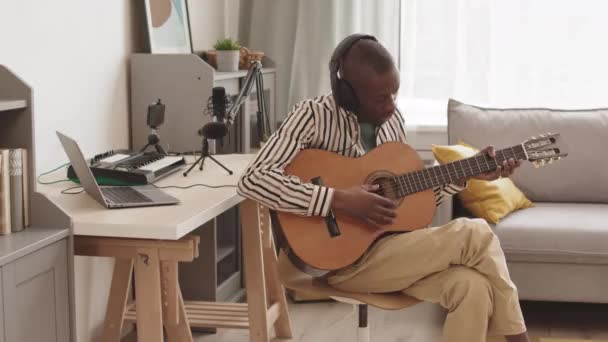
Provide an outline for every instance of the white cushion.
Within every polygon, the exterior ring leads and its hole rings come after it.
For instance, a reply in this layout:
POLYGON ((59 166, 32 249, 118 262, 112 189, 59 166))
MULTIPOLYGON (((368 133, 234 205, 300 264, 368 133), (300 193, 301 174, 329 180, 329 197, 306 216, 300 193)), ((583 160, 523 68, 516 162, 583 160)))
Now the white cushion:
POLYGON ((568 148, 569 156, 556 163, 537 169, 527 162, 511 177, 516 185, 533 201, 568 202, 595 202, 608 203, 608 155, 604 149, 608 140, 608 108, 584 110, 558 110, 537 108, 531 109, 501 109, 477 107, 450 100, 448 104, 448 138, 450 145, 462 141, 481 148, 487 145, 493 145, 497 148, 509 147, 522 142, 528 138, 547 132, 560 133, 568 148))

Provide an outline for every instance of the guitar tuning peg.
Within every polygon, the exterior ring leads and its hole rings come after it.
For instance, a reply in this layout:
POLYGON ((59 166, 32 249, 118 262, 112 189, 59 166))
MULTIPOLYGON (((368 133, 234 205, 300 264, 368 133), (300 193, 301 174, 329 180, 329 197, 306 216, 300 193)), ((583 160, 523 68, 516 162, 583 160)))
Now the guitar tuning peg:
POLYGON ((538 161, 534 161, 533 164, 534 167, 536 168, 540 168, 541 166, 538 161))
POLYGON ((554 159, 552 158, 548 160, 548 163, 551 164, 554 162, 554 159))

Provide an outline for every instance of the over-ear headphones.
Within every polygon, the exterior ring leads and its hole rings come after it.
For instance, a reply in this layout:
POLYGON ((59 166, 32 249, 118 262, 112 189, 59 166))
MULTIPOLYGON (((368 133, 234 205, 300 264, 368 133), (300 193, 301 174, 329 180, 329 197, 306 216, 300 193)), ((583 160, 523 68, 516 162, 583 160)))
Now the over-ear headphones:
POLYGON ((352 46, 360 40, 364 39, 377 40, 374 36, 363 34, 354 34, 345 38, 338 44, 331 57, 329 65, 330 74, 330 78, 332 93, 337 105, 348 111, 356 111, 360 105, 353 87, 348 81, 342 78, 341 71, 344 58, 352 46))

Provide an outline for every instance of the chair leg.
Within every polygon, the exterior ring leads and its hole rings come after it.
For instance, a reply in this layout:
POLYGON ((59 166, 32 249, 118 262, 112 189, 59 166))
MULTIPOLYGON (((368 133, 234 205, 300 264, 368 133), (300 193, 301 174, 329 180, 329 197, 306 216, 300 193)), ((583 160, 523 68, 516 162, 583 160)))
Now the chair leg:
POLYGON ((370 333, 368 323, 368 304, 358 304, 358 316, 359 320, 357 338, 357 342, 369 342, 371 341, 370 337, 370 333))

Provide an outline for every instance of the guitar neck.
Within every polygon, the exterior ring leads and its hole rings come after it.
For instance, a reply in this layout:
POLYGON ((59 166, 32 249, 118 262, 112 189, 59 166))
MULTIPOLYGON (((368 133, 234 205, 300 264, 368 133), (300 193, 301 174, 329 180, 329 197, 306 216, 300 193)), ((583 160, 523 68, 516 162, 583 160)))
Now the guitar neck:
POLYGON ((512 158, 516 160, 526 160, 527 158, 523 145, 520 144, 507 148, 496 151, 496 157, 492 158, 485 154, 479 155, 440 165, 396 176, 392 179, 398 190, 398 194, 402 197, 441 185, 464 180, 472 176, 495 170, 504 161, 512 158))

